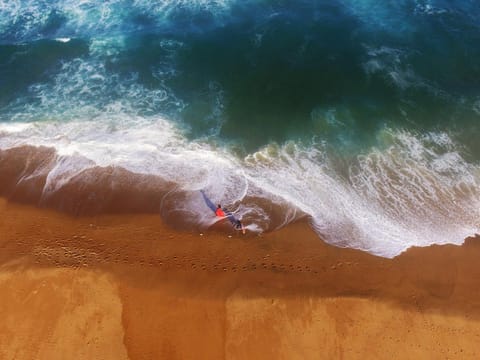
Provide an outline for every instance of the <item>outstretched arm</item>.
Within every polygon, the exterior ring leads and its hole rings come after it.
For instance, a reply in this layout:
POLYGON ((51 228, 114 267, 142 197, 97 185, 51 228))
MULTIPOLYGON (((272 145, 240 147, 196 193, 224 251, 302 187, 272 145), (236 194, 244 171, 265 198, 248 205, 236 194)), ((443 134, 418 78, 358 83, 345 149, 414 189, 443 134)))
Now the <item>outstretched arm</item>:
POLYGON ((216 211, 216 207, 214 203, 208 198, 203 190, 200 190, 200 191, 207 206, 215 213, 216 211))

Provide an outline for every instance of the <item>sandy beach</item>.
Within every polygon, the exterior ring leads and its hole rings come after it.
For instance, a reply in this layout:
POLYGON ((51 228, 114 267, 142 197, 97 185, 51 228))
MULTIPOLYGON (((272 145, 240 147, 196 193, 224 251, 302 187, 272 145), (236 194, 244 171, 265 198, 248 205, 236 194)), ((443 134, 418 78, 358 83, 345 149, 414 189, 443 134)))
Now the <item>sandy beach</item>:
POLYGON ((480 309, 479 268, 480 240, 471 238, 462 246, 446 245, 412 249, 392 260, 373 256, 356 250, 336 248, 322 242, 306 223, 299 222, 277 232, 256 236, 213 230, 204 233, 175 231, 164 225, 158 215, 99 215, 91 217, 74 217, 51 210, 8 202, 3 198, 0 202, 0 290, 2 297, 0 304, 0 358, 5 359, 363 359, 477 359, 480 355, 480 309))

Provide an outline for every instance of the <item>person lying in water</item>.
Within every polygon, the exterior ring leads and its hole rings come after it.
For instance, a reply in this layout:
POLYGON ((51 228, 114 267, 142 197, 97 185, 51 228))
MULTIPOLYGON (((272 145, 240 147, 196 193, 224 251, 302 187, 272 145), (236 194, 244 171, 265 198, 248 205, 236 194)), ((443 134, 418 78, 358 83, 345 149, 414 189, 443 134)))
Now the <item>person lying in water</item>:
POLYGON ((226 209, 223 209, 220 204, 217 207, 216 212, 216 216, 219 217, 224 218, 226 217, 232 224, 235 230, 239 230, 240 232, 241 230, 244 235, 246 232, 246 230, 241 221, 234 216, 231 212, 226 209))
POLYGON ((222 208, 221 204, 218 204, 216 208, 214 204, 208 197, 207 197, 203 190, 200 190, 201 193, 207 206, 214 212, 217 217, 224 218, 226 217, 232 224, 235 230, 242 231, 243 234, 245 234, 246 230, 244 226, 240 220, 235 218, 235 217, 232 213, 227 210, 222 208))

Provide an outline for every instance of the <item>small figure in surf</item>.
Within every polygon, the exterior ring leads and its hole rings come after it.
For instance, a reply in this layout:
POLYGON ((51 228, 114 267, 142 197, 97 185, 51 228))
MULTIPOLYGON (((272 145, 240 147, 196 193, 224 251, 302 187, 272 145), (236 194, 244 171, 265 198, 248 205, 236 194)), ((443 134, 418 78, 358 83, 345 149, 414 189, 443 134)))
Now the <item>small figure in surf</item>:
POLYGON ((230 221, 236 231, 237 230, 242 231, 243 234, 245 234, 246 230, 244 226, 240 220, 236 218, 235 217, 231 212, 226 209, 222 208, 221 204, 219 204, 215 207, 214 203, 207 197, 203 190, 200 190, 201 193, 207 206, 214 212, 217 217, 224 218, 226 217, 230 221))

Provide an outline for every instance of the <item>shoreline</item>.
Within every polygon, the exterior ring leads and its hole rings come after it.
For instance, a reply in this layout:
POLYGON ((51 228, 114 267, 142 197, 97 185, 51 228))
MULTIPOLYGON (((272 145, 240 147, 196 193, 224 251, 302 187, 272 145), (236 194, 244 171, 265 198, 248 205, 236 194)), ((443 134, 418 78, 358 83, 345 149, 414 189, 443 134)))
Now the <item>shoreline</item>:
MULTIPOLYGON (((17 203, 29 204, 43 208, 51 209, 74 216, 99 216, 103 214, 142 214, 159 215, 164 223, 179 231, 204 231, 212 226, 221 232, 230 231, 230 226, 220 223, 213 224, 208 208, 198 190, 185 190, 158 175, 137 173, 117 165, 100 166, 88 159, 78 155, 59 155, 54 147, 23 145, 0 150, 0 196, 17 203)), ((477 226, 458 229, 454 227, 453 233, 447 228, 448 237, 443 238, 444 234, 437 231, 438 236, 423 236, 419 238, 417 233, 394 233, 402 240, 386 249, 381 247, 382 241, 376 238, 355 238, 363 228, 355 228, 354 216, 351 222, 339 223, 328 232, 324 233, 318 229, 317 238, 336 246, 360 249, 376 255, 392 258, 406 250, 411 245, 423 246, 434 243, 443 244, 461 244, 465 239, 476 233, 477 226), (411 241, 410 234, 415 241, 411 241)), ((268 234, 277 231, 296 222, 316 221, 314 217, 284 200, 278 202, 273 198, 269 198, 253 193, 223 205, 234 212, 240 209, 242 221, 251 232, 268 234)), ((381 240, 391 240, 392 232, 382 233, 381 240)), ((410 231, 399 222, 400 229, 410 231)), ((331 214, 326 213, 326 219, 330 220, 331 214)), ((475 219, 473 211, 469 215, 475 219)), ((211 201, 219 201, 213 197, 211 201)))
POLYGON ((463 245, 435 245, 425 248, 412 248, 392 259, 377 257, 358 250, 337 248, 322 242, 305 222, 296 222, 278 231, 257 236, 216 231, 198 232, 177 231, 164 224, 158 215, 124 214, 74 217, 51 210, 9 202, 0 198, 0 216, 0 286, 3 296, 0 313, 5 320, 0 327, 0 356, 4 358, 60 358, 62 354, 76 354, 78 358, 211 358, 317 358, 321 353, 326 358, 409 358, 414 357, 447 358, 479 358, 478 339, 480 335, 480 292, 478 288, 480 239, 468 238, 463 245))
MULTIPOLYGON (((117 165, 101 166, 86 158, 76 155, 60 156, 54 147, 22 145, 16 147, 0 150, 0 195, 12 201, 56 210, 74 216, 95 216, 105 214, 147 214, 160 215, 165 223, 178 230, 185 231, 204 229, 211 226, 208 215, 206 220, 203 214, 209 211, 198 190, 180 190, 177 184, 164 179, 160 175, 137 173, 117 165), (179 208, 174 204, 183 203, 187 204, 195 198, 202 208, 192 212, 187 208, 179 208), (77 169, 75 161, 81 162, 77 169), (55 168, 60 164, 61 171, 55 168)), ((255 195, 246 195, 240 202, 245 205, 251 204, 268 212, 268 220, 255 220, 255 225, 264 232, 274 231, 285 223, 300 219, 307 216, 295 207, 289 209, 293 216, 286 217, 284 213, 286 205, 273 202, 255 195)), ((225 204, 230 210, 239 206, 237 202, 225 204)), ((251 215, 246 215, 246 222, 251 221, 251 215)))

